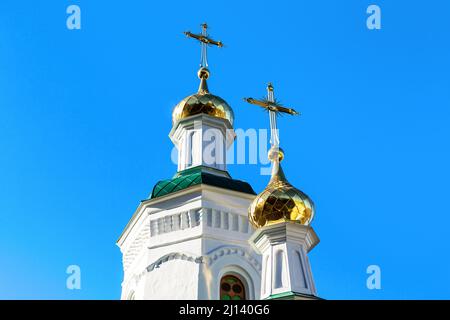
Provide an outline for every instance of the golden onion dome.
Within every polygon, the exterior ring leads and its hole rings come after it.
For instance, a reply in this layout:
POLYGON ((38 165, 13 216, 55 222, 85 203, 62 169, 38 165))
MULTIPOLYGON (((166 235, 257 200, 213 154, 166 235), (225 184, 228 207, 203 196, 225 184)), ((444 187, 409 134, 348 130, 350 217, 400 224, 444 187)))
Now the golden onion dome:
POLYGON ((268 185, 254 200, 249 208, 249 220, 254 227, 259 228, 264 226, 289 221, 296 222, 305 225, 309 225, 314 217, 314 206, 313 202, 307 195, 290 184, 287 180, 281 167, 280 162, 284 158, 284 154, 282 150, 277 148, 272 148, 269 152, 269 159, 273 162, 272 175, 271 179, 268 185))
POLYGON ((204 114, 219 118, 226 119, 233 125, 234 117, 233 111, 226 101, 219 97, 209 93, 206 80, 209 78, 209 69, 202 67, 198 72, 198 76, 200 79, 200 84, 198 92, 185 98, 175 106, 172 115, 173 123, 181 119, 187 118, 187 117, 199 114, 204 114))

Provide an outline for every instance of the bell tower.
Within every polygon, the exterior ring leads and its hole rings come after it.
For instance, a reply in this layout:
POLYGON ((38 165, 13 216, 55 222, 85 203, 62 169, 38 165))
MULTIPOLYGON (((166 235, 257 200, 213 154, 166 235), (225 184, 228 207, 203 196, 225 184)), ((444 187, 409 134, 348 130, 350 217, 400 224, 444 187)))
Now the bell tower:
POLYGON ((187 97, 180 102, 175 108, 173 112, 173 127, 169 135, 172 141, 178 150, 178 172, 191 168, 201 166, 203 171, 221 175, 226 175, 226 151, 232 144, 235 138, 235 134, 233 128, 234 115, 230 106, 221 98, 210 93, 206 81, 209 77, 209 70, 205 67, 201 67, 198 73, 200 80, 200 85, 197 93, 187 97))
POLYGON ((281 166, 281 162, 285 156, 279 145, 280 140, 276 121, 278 113, 294 115, 299 114, 293 109, 284 107, 276 103, 274 97, 273 87, 270 83, 267 88, 267 99, 261 101, 248 97, 246 101, 269 110, 271 134, 271 148, 268 156, 272 164, 272 175, 268 185, 253 201, 249 209, 249 220, 256 229, 249 241, 255 251, 262 255, 261 299, 317 299, 317 294, 307 253, 318 244, 319 239, 310 224, 315 214, 313 202, 307 195, 290 184, 287 180, 281 166))
POLYGON ((232 146, 235 136, 233 128, 234 116, 232 109, 225 100, 209 91, 207 81, 210 75, 206 56, 208 46, 222 46, 222 42, 211 39, 207 33, 207 24, 202 24, 202 34, 185 33, 188 37, 199 41, 201 45, 201 62, 198 74, 200 84, 197 92, 185 98, 175 106, 172 116, 172 128, 169 135, 178 152, 178 168, 174 176, 156 183, 149 197, 141 202, 117 242, 123 256, 124 278, 122 284, 122 299, 260 299, 261 258, 249 245, 248 240, 253 231, 247 216, 247 210, 256 194, 247 182, 231 178, 226 166, 226 149, 232 146))

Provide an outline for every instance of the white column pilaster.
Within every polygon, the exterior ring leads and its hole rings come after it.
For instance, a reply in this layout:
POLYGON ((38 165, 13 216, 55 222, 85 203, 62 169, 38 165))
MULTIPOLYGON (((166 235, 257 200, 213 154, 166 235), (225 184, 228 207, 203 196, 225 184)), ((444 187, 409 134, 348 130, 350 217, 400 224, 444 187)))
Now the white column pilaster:
POLYGON ((284 222, 261 228, 256 230, 249 240, 251 245, 262 257, 261 299, 283 298, 284 297, 291 299, 304 298, 313 298, 317 295, 307 254, 319 241, 319 239, 311 227, 292 222, 284 222))
POLYGON ((227 120, 222 119, 205 115, 197 115, 182 120, 175 124, 169 136, 178 150, 178 172, 192 167, 201 166, 214 169, 221 171, 226 171, 226 151, 231 145, 235 138, 235 134, 233 129, 227 120))

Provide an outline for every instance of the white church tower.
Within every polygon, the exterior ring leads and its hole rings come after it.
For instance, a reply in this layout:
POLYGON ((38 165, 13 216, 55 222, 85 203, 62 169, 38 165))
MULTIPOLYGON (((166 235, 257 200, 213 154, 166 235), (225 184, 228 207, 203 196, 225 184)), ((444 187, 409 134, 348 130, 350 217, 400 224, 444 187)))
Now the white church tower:
POLYGON ((207 86, 208 73, 205 48, 209 45, 223 46, 221 42, 210 39, 206 33, 207 26, 203 24, 203 33, 198 35, 187 32, 188 36, 199 40, 202 45, 202 63, 198 74, 200 81, 198 92, 183 99, 173 110, 173 126, 169 136, 178 150, 178 171, 172 178, 158 182, 154 187, 149 199, 142 201, 117 242, 123 255, 124 278, 122 284, 122 299, 260 299, 261 257, 251 247, 248 241, 254 230, 248 219, 248 209, 256 194, 249 184, 232 178, 226 169, 226 151, 233 143, 235 136, 233 128, 234 115, 230 106, 221 98, 210 93, 207 86))
POLYGON ((314 215, 314 205, 312 201, 307 195, 290 184, 287 180, 281 166, 281 162, 284 158, 284 153, 279 146, 279 134, 277 126, 277 114, 282 113, 293 115, 299 114, 293 109, 284 107, 276 103, 274 97, 273 87, 270 83, 267 88, 268 94, 266 99, 261 101, 247 97, 246 101, 269 110, 271 133, 271 148, 269 152, 269 159, 272 163, 272 174, 269 184, 254 200, 249 209, 249 220, 256 230, 249 241, 256 252, 262 255, 262 262, 261 299, 281 299, 304 300, 317 299, 317 294, 307 253, 320 241, 310 225, 314 215))
POLYGON ((248 98, 247 102, 257 105, 269 111, 271 131, 271 147, 268 158, 272 161, 272 177, 267 187, 257 196, 248 182, 233 179, 227 171, 226 162, 227 149, 231 147, 235 137, 233 127, 234 115, 230 106, 221 98, 210 93, 207 84, 209 74, 206 52, 208 45, 222 46, 221 42, 208 38, 205 23, 201 34, 184 33, 189 37, 199 40, 202 46, 201 65, 198 75, 200 82, 198 92, 183 99, 173 110, 172 129, 169 135, 178 151, 178 171, 172 178, 157 182, 149 198, 141 202, 117 242, 123 255, 124 278, 122 284, 122 299, 184 299, 201 300, 220 299, 224 300, 263 299, 318 299, 307 253, 320 241, 310 225, 314 215, 314 205, 310 198, 287 181, 280 164, 285 154, 279 147, 279 139, 276 121, 279 112, 296 116, 296 111, 277 104, 273 96, 273 87, 269 83, 267 99, 259 100, 248 98))

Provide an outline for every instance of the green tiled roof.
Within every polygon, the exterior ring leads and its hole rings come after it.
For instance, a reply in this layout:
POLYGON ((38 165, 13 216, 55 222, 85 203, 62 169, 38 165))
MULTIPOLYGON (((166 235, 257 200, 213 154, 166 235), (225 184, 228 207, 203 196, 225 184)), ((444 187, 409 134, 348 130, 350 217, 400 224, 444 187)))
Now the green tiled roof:
POLYGON ((195 185, 204 184, 221 188, 255 195, 256 194, 250 185, 246 182, 212 174, 202 171, 202 167, 194 167, 177 173, 172 179, 159 181, 154 187, 150 198, 153 199, 188 188, 195 185))

